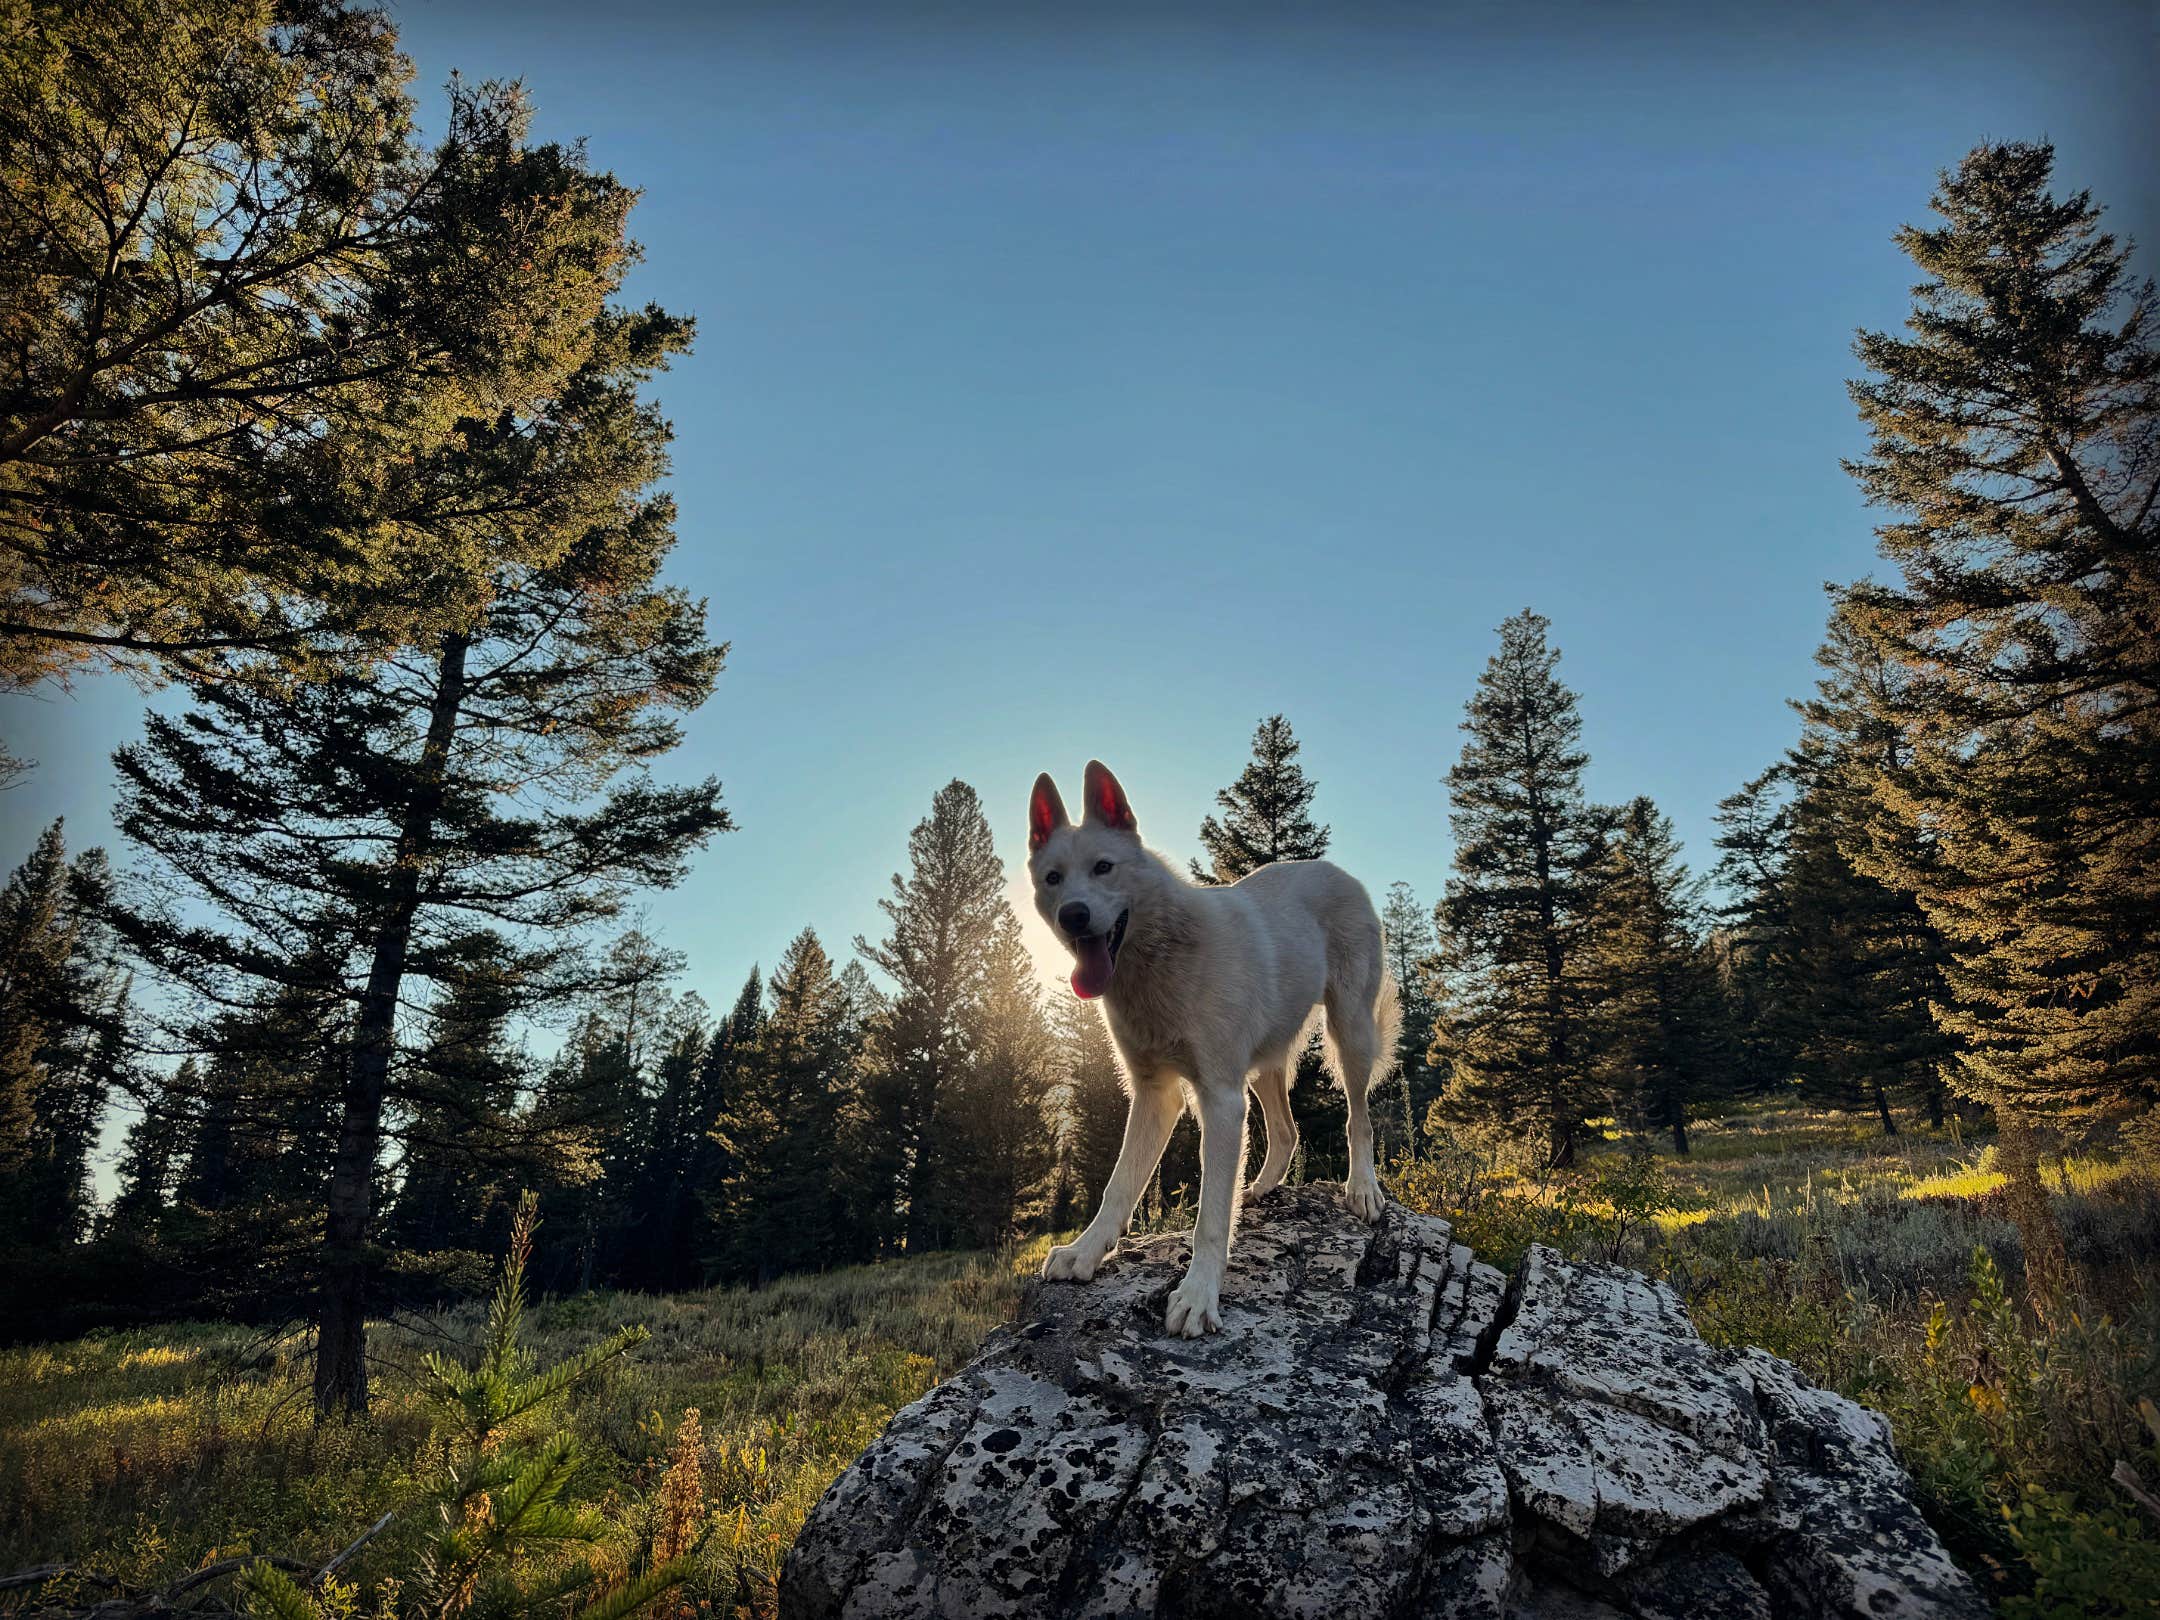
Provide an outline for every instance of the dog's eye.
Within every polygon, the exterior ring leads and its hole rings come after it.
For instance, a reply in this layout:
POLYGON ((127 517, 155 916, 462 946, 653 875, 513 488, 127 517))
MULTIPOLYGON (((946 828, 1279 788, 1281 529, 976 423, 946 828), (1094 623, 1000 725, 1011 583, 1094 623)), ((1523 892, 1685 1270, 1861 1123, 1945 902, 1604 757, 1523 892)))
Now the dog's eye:
POLYGON ((1098 860, 1093 869, 1094 875, 1100 876, 1108 874, 1113 868, 1113 863, 1108 860, 1098 860))
POLYGON ((1044 881, 1047 886, 1055 887, 1062 882, 1062 873, 1057 871, 1051 871, 1045 874, 1044 881))

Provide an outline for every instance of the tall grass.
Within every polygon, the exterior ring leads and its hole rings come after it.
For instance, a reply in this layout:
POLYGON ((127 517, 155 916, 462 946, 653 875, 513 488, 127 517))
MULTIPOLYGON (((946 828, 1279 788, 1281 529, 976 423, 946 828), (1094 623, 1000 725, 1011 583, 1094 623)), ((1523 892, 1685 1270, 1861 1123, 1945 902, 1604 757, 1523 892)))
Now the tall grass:
MULTIPOLYGON (((73 1562, 84 1593, 101 1577, 153 1589, 212 1560, 250 1552, 325 1559, 378 1516, 426 1501, 449 1457, 418 1378, 427 1352, 477 1343, 484 1308, 478 1303, 438 1315, 377 1325, 370 1333, 377 1396, 367 1424, 313 1421, 304 1338, 264 1338, 233 1326, 188 1324, 0 1352, 0 1572, 51 1562, 73 1562)), ((763 1290, 715 1290, 664 1297, 594 1294, 536 1305, 527 1320, 526 1342, 544 1364, 572 1358, 627 1324, 643 1324, 652 1336, 634 1357, 611 1365, 568 1396, 561 1420, 588 1458, 585 1493, 602 1501, 627 1547, 652 1532, 641 1522, 688 1408, 702 1413, 704 1536, 693 1600, 711 1613, 768 1612, 780 1560, 815 1499, 897 1411, 967 1360, 987 1332, 1011 1314, 1048 1241, 1021 1250, 927 1258, 786 1279, 763 1290)), ((344 1574, 365 1591, 373 1573, 409 1567, 426 1527, 405 1517, 371 1543, 344 1574)))
POLYGON ((2022 1300, 2022 1255, 1989 1148, 1952 1132, 1915 1129, 1886 1139, 1868 1121, 1768 1105, 1698 1126, 1690 1157, 1648 1156, 1612 1141, 1571 1175, 1541 1175, 1445 1138, 1394 1177, 1398 1197, 1452 1218, 1465 1241, 1504 1264, 1535 1242, 1639 1266, 1676 1284, 1706 1340, 1725 1345, 1757 1344, 1793 1361, 1814 1380, 1886 1413, 1929 1518, 2008 1615, 2050 1617, 2160 1614, 2160 1525, 2113 1476, 2125 1462, 2152 1488, 2160 1474, 2160 1410, 2138 1405, 2160 1391, 2160 1169, 2138 1151, 2093 1151, 2050 1164, 2051 1199, 2078 1268, 2078 1306, 2044 1322, 2022 1300))

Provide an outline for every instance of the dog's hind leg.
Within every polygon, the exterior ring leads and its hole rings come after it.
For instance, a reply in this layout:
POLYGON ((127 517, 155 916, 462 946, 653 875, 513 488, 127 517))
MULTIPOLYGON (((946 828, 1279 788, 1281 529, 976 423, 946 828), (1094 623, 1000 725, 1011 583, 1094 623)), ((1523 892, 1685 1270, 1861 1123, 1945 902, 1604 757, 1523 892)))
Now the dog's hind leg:
POLYGON ((1076 1242, 1052 1248, 1041 1272, 1045 1279, 1089 1280, 1129 1226, 1138 1201, 1161 1158, 1184 1104, 1178 1079, 1169 1072, 1133 1078, 1124 1138, 1097 1213, 1076 1242))
POLYGON ((1298 1131, 1289 1103, 1288 1077, 1290 1056, 1285 1054, 1262 1065, 1250 1087, 1259 1102, 1266 1122, 1266 1154, 1261 1168, 1246 1197, 1255 1199, 1268 1195, 1282 1182, 1298 1144, 1298 1131))

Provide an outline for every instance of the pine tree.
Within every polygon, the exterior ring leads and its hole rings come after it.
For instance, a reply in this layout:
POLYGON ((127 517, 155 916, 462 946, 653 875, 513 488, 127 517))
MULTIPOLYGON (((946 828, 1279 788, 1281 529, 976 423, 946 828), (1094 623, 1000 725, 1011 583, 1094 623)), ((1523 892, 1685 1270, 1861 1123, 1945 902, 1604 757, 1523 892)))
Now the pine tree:
POLYGON ((581 1292, 597 1286, 644 1284, 650 1233, 653 1159, 657 1142, 659 1059, 677 1044, 701 1045, 703 1006, 693 998, 687 1008, 671 987, 685 960, 634 928, 613 940, 586 993, 587 1009, 569 1055, 548 1087, 548 1106, 554 1126, 574 1133, 582 1143, 578 1173, 565 1177, 553 1199, 558 1237, 541 1251, 544 1273, 581 1292))
POLYGON ((585 1292, 608 1283, 629 1236, 631 1187, 649 1127, 650 1101, 633 1039, 614 1008, 589 1006, 540 1080, 532 1116, 538 1138, 556 1144, 555 1160, 542 1171, 540 1186, 557 1215, 553 1237, 540 1247, 535 1265, 547 1285, 567 1292, 585 1292))
MULTIPOLYGON (((726 1228, 725 1188, 737 1165, 719 1125, 731 1106, 763 1014, 764 989, 760 971, 754 965, 729 1014, 714 1031, 699 1068, 692 1112, 699 1134, 686 1176, 693 1196, 681 1242, 685 1269, 703 1275, 710 1256, 723 1253, 733 1240, 726 1228)), ((849 1162, 861 1162, 862 1155, 854 1154, 849 1162)))
POLYGON ((1056 1043, 1065 1064, 1060 1142, 1061 1172, 1068 1189, 1076 1225, 1091 1215, 1103 1191, 1121 1146, 1129 1105, 1123 1072, 1099 1010, 1075 998, 1057 1002, 1056 1043))
POLYGON ((1578 699, 1554 674, 1559 655, 1547 643, 1548 620, 1527 610, 1500 626, 1501 646, 1481 676, 1463 727, 1469 739, 1448 778, 1456 867, 1439 910, 1444 971, 1451 1000, 1444 1050, 1436 1043, 1433 1060, 1452 1066, 1445 1112, 1542 1135, 1549 1164, 1571 1165, 1585 1120, 1603 1100, 1585 1033, 1592 988, 1580 959, 1596 905, 1604 851, 1603 818, 1583 798, 1578 699))
MULTIPOLYGON (((538 1213, 529 1195, 511 1217, 507 1255, 489 1310, 484 1337, 470 1366, 437 1352, 424 1359, 419 1383, 435 1409, 435 1432, 447 1441, 446 1469, 423 1497, 429 1529, 410 1571, 383 1583, 398 1595, 377 1610, 415 1620, 464 1620, 477 1616, 547 1617, 551 1620, 630 1620, 695 1575, 698 1535, 685 1529, 647 1547, 641 1571, 624 1569, 621 1547, 609 1545, 608 1520, 579 1501, 578 1483, 589 1472, 580 1447, 566 1430, 540 1438, 531 1433, 535 1416, 596 1372, 630 1353, 651 1336, 642 1326, 622 1327, 566 1360, 543 1369, 521 1341, 527 1267, 538 1213)), ((247 1614, 267 1620, 333 1620, 352 1611, 350 1591, 320 1593, 283 1573, 290 1560, 260 1560, 241 1573, 247 1614)), ((683 1425, 695 1437, 696 1410, 683 1425)))
POLYGON ((426 1038, 406 1067, 399 1086, 403 1103, 390 1133, 404 1146, 404 1171, 388 1219, 388 1236, 409 1257, 446 1254, 470 1258, 499 1240, 513 1181, 532 1176, 539 1158, 517 1114, 526 1078, 526 1057, 510 1038, 521 986, 516 953, 494 934, 481 934, 466 943, 459 966, 446 971, 439 1000, 427 1011, 426 1038))
POLYGON ((938 1206, 934 1225, 956 1242, 979 1247, 995 1246, 1017 1237, 1024 1224, 1044 1213, 1057 1164, 1056 1136, 1048 1115, 1055 1075, 1055 1053, 1033 964, 1012 911, 1006 906, 991 939, 982 993, 975 1007, 973 1054, 943 1113, 939 1144, 940 1172, 932 1192, 938 1206))
POLYGON ((864 1081, 865 1141, 872 1154, 863 1173, 880 1184, 874 1200, 883 1250, 939 1248, 953 1235, 940 1224, 937 1191, 943 1118, 977 1054, 978 1020, 1001 918, 1007 915, 1003 866, 977 793, 956 779, 937 792, 930 813, 909 836, 910 872, 892 879, 893 894, 880 902, 892 931, 878 946, 857 937, 856 950, 892 982, 893 991, 867 1031, 864 1081))
POLYGON ((1438 943, 1430 912, 1417 900, 1408 882, 1391 883, 1381 910, 1389 970, 1398 987, 1402 1016, 1399 1066, 1403 1108, 1401 1138, 1405 1151, 1415 1156, 1419 1127, 1441 1086, 1429 1053, 1438 1020, 1436 981, 1439 970, 1438 943))
POLYGON ((1715 1095, 1721 1064, 1718 994, 1714 967, 1695 930, 1701 885, 1687 872, 1671 822, 1648 798, 1638 798, 1622 809, 1613 828, 1583 961, 1595 999, 1588 1027, 1601 1086, 1641 1129, 1669 1134, 1677 1154, 1689 1152, 1688 1122, 1715 1095))
POLYGON ((1781 761, 1721 801, 1716 814, 1719 861, 1712 875, 1727 899, 1716 909, 1723 925, 1712 938, 1731 1031, 1736 1080, 1742 1089, 1758 1094, 1770 1093, 1793 1078, 1792 1023, 1786 1016, 1788 987, 1778 979, 1790 924, 1788 886, 1792 822, 1790 765, 1781 761))
POLYGON ((146 1085, 141 1110, 127 1131, 116 1176, 118 1190, 105 1218, 104 1235, 145 1243, 154 1242, 162 1232, 165 1218, 174 1198, 177 1172, 185 1146, 186 1106, 200 1091, 200 1069, 192 1055, 184 1060, 169 1083, 153 1080, 146 1085))
POLYGON ((91 658, 213 676, 220 651, 269 647, 288 663, 338 669, 366 642, 428 641, 464 625, 487 584, 414 508, 406 452, 453 449, 467 422, 528 415, 588 358, 593 321, 635 254, 622 231, 634 193, 568 148, 527 142, 528 107, 516 86, 452 87, 444 139, 431 151, 418 142, 404 61, 385 13, 327 0, 243 7, 212 0, 33 1, 0 32, 0 426, 0 681, 27 682, 91 658))
POLYGON ((2102 230, 2090 194, 2053 195, 2048 145, 1981 145, 1942 178, 1933 200, 1940 224, 1904 228, 1896 240, 1923 272, 1906 336, 1864 331, 1855 347, 1870 376, 1851 385, 1871 446, 1849 469, 1870 501, 1895 513, 1876 533, 1901 582, 1853 586, 1839 604, 1840 623, 1900 674, 1875 700, 1903 753, 1869 772, 1872 826, 1862 865, 1893 888, 1912 895, 1949 947, 1939 1027, 1958 1047, 1951 1073, 1971 1096, 2040 1116, 2160 1104, 2160 1097, 2160 718, 2160 369, 2153 284, 2131 280, 2128 249, 2102 230))
POLYGON ((1898 672, 1837 623, 1817 658, 1825 673, 1813 698, 1800 706, 1805 722, 1801 741, 1779 764, 1723 802, 1719 878, 1735 897, 1723 911, 1731 926, 1724 963, 1741 1061, 1755 1089, 1793 1081, 1828 1106, 1873 1112, 1889 1135, 1897 1132, 1893 1103, 1912 1103, 1939 1125, 1945 1105, 1940 1075, 1952 1048, 1934 1024, 1931 1005, 1945 995, 1945 944, 1911 895, 1892 889, 1863 870, 1876 828, 1866 789, 1874 771, 1897 768, 1904 747, 1897 731, 1881 722, 1882 700, 1898 672))
POLYGON ((664 471, 667 427, 638 397, 645 380, 686 340, 685 325, 651 311, 602 317, 591 335, 594 357, 538 418, 467 422, 458 455, 431 458, 424 485, 451 558, 488 543, 458 516, 484 506, 508 536, 543 529, 555 541, 506 540, 496 558, 486 610, 428 644, 384 651, 365 677, 342 672, 305 685, 249 679, 197 687, 198 708, 181 718, 152 715, 144 743, 120 750, 122 828, 132 842, 219 911, 216 926, 154 908, 127 921, 130 944, 168 976, 211 1000, 230 999, 233 980, 277 979, 329 906, 348 930, 338 972, 356 1014, 341 1092, 318 1318, 317 1405, 364 1409, 368 1252, 387 1108, 394 1100, 397 1015, 411 979, 431 980, 458 960, 457 944, 475 925, 519 931, 525 1004, 573 992, 580 931, 612 914, 635 887, 675 882, 690 851, 729 826, 716 783, 658 787, 641 770, 679 739, 673 712, 695 707, 710 691, 724 650, 706 644, 702 608, 656 578, 673 538, 671 505, 647 486, 664 471))
POLYGON ((719 1274, 765 1284, 787 1271, 818 1268, 843 1244, 849 1218, 836 1171, 838 1121, 847 1093, 853 1056, 850 1002, 815 931, 806 927, 785 951, 768 988, 769 1006, 736 1078, 734 1092, 715 1126, 733 1166, 717 1190, 718 1220, 725 1247, 712 1259, 719 1274))
POLYGON ((180 1274, 174 1291, 195 1308, 260 1321, 305 1313, 319 1281, 322 1215, 336 1149, 335 1110, 350 1052, 351 1008, 320 933, 288 964, 284 982, 247 984, 248 998, 186 1027, 201 1061, 184 1065, 162 1087, 162 1107, 173 1116, 184 1144, 161 1234, 165 1255, 180 1274))
MULTIPOLYGON (((1203 884, 1231 884, 1272 861, 1320 859, 1329 847, 1330 827, 1314 823, 1309 810, 1318 788, 1296 761, 1301 748, 1284 715, 1263 718, 1253 734, 1251 759, 1234 782, 1215 795, 1224 818, 1205 816, 1198 835, 1208 863, 1191 862, 1192 879, 1203 884)), ((1341 1173, 1334 1145, 1345 1141, 1346 1106, 1328 1071, 1317 1027, 1299 1055, 1291 1082, 1291 1106, 1300 1134, 1300 1173, 1317 1175, 1341 1173)), ((1196 1122, 1189 1113, 1180 1117, 1157 1169, 1158 1198, 1197 1200, 1199 1179, 1199 1136, 1196 1122)))
MULTIPOLYGON (((1801 705, 1805 731, 1786 763, 1795 791, 1789 812, 1781 975, 1786 985, 1787 1043, 1802 1079, 1826 1085, 1841 1106, 1873 1106, 1887 1136, 1897 1134, 1891 1098, 1914 1101, 1938 1125, 1943 1117, 1941 1073, 1954 1056, 1954 1043, 1937 1027, 1932 1008, 1946 997, 1946 945, 1912 895, 1892 889, 1862 869, 1875 852, 1874 839, 1890 830, 1871 818, 1867 786, 1876 773, 1900 770, 1907 750, 1897 730, 1882 719, 1903 676, 1838 621, 1816 659, 1825 672, 1812 699, 1801 705)), ((1903 852, 1918 855, 1919 840, 1907 837, 1903 852)))
POLYGON ((31 1165, 49 1040, 65 1031, 48 1028, 65 1009, 65 981, 73 937, 67 924, 65 843, 62 824, 56 821, 44 831, 33 851, 0 892, 0 1175, 12 1179, 26 1173, 31 1165))
POLYGON ((707 1124, 698 1114, 697 1093, 711 1036, 704 1004, 694 993, 682 997, 670 1014, 654 1069, 650 1120, 631 1197, 628 1224, 632 1238, 613 1277, 621 1286, 660 1292, 690 1286, 696 1279, 696 1258, 688 1248, 695 1195, 689 1175, 707 1124))
POLYGON ((1209 861, 1205 867, 1196 859, 1190 867, 1195 881, 1207 884, 1228 884, 1273 861, 1316 859, 1326 854, 1331 829, 1312 820, 1309 808, 1317 790, 1296 760, 1301 748, 1285 718, 1279 714, 1261 720, 1252 739, 1253 756, 1236 781, 1215 796, 1224 818, 1204 817, 1199 836, 1209 861))
POLYGON ((122 1033, 128 1018, 128 986, 115 967, 113 942, 102 921, 113 883, 103 852, 92 849, 69 861, 61 822, 54 822, 0 892, 0 1241, 14 1247, 61 1249, 86 1235, 92 1202, 87 1169, 108 1097, 129 1075, 122 1033))
POLYGON ((77 1029, 72 1063, 49 1066, 41 1098, 37 1156, 41 1170, 31 1185, 42 1185, 31 1240, 63 1248, 76 1245, 90 1234, 96 1199, 90 1166, 112 1096, 135 1088, 134 1065, 128 1045, 131 1016, 130 980, 101 974, 110 985, 84 1006, 85 1023, 77 1029))

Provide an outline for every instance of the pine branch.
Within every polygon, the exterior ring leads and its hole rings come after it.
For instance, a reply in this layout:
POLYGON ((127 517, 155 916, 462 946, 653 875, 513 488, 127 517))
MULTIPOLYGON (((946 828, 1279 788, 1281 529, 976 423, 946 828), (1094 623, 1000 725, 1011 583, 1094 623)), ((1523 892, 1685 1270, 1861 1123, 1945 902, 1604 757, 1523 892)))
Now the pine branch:
POLYGON ((696 1568, 695 1554, 688 1554, 663 1565, 605 1595, 594 1603, 578 1611, 574 1620, 623 1620, 640 1612, 660 1596, 691 1578, 696 1568))
POLYGON ((276 1566, 266 1561, 255 1561, 240 1573, 240 1585, 248 1613, 270 1620, 322 1620, 317 1607, 307 1592, 276 1566))

